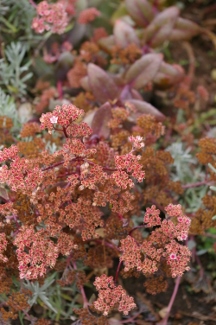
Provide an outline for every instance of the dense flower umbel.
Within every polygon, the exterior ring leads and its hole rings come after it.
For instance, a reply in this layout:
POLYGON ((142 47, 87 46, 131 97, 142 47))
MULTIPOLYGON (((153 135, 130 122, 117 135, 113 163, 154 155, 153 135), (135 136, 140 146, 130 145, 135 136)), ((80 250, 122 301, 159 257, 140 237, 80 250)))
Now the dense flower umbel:
MULTIPOLYGON (((69 126, 72 122, 76 121, 79 118, 83 116, 84 112, 84 111, 79 109, 75 106, 72 104, 65 104, 61 106, 56 106, 55 110, 51 113, 42 114, 42 117, 40 118, 41 124, 41 128, 43 129, 47 128, 50 131, 54 129, 54 124, 58 123, 60 125, 63 127, 69 126)), ((75 131, 73 135, 76 135, 75 131)))
MULTIPOLYGON (((187 268, 190 253, 187 247, 181 244, 187 237, 190 221, 183 213, 180 205, 169 204, 165 209, 167 215, 163 221, 160 217, 160 211, 154 206, 147 208, 143 227, 154 228, 147 239, 136 241, 128 227, 128 215, 133 212, 138 186, 135 182, 139 183, 143 181, 145 174, 140 163, 141 159, 140 153, 144 147, 143 138, 138 135, 125 138, 129 144, 128 151, 123 154, 117 149, 110 148, 108 141, 99 140, 93 141, 95 135, 91 135, 92 130, 87 124, 81 121, 84 111, 79 109, 74 104, 68 104, 56 107, 53 111, 41 116, 41 131, 47 128, 51 138, 53 133, 60 134, 57 149, 53 154, 41 148, 37 155, 29 156, 19 152, 20 145, 3 149, 0 153, 0 161, 2 165, 0 173, 0 182, 4 183, 13 190, 18 202, 14 203, 10 200, 4 204, 0 211, 8 223, 14 222, 15 227, 11 232, 11 244, 16 246, 16 254, 20 278, 32 280, 45 275, 47 271, 54 267, 59 256, 65 256, 70 260, 86 256, 86 250, 84 246, 90 240, 94 242, 100 241, 101 234, 106 232, 106 226, 109 222, 109 217, 118 218, 120 227, 111 239, 116 239, 116 233, 121 233, 120 249, 116 247, 108 240, 106 244, 115 248, 126 271, 134 270, 146 275, 153 274, 159 270, 162 262, 168 266, 173 277, 181 275, 187 268), (26 203, 21 212, 19 207, 26 203)), ((126 315, 135 307, 134 299, 128 296, 122 287, 114 283, 113 278, 104 275, 96 278, 94 283, 99 293, 98 297, 93 306, 105 316, 113 309, 117 308, 126 315)), ((0 250, 0 259, 5 262, 4 252, 7 244, 6 238, 3 233, 0 250)), ((36 129, 37 135, 40 130, 36 129)))
POLYGON ((135 308, 136 308, 133 297, 128 296, 126 292, 122 287, 123 286, 116 286, 112 277, 111 276, 109 277, 104 274, 101 276, 96 278, 94 284, 95 285, 97 290, 99 291, 98 298, 94 303, 95 308, 100 311, 106 316, 114 307, 118 306, 118 310, 124 314, 124 315, 128 315, 129 311, 135 308))
POLYGON ((145 274, 152 274, 159 270, 161 259, 165 259, 170 268, 172 277, 181 276, 185 270, 189 270, 187 266, 190 258, 191 253, 187 247, 182 245, 177 241, 183 241, 187 239, 190 224, 190 220, 188 217, 184 216, 180 205, 174 205, 170 204, 165 209, 168 214, 168 218, 162 221, 159 216, 160 211, 154 206, 147 208, 144 220, 146 227, 159 226, 149 235, 148 239, 140 244, 136 242, 134 238, 129 235, 124 239, 121 240, 121 248, 122 254, 121 259, 124 263, 125 267, 125 271, 135 268, 145 274))
POLYGON ((6 236, 4 233, 0 233, 0 260, 4 262, 7 262, 8 260, 9 259, 5 256, 3 254, 6 249, 7 245, 7 241, 6 236))
POLYGON ((49 239, 48 235, 44 230, 40 230, 37 232, 34 231, 33 226, 28 227, 22 227, 16 237, 14 243, 18 247, 17 252, 17 257, 19 262, 20 278, 35 279, 39 276, 43 276, 46 272, 47 267, 54 267, 56 260, 58 256, 58 249, 54 243, 54 242, 49 239))
POLYGON ((19 208, 19 204, 10 202, 4 204, 5 209, 1 209, 1 215, 8 214, 10 207, 16 221, 16 229, 12 236, 14 245, 18 247, 16 252, 19 264, 20 278, 34 279, 45 274, 49 268, 53 268, 60 253, 67 256, 78 246, 74 244, 73 235, 65 233, 65 229, 70 229, 76 236, 81 237, 83 241, 100 237, 98 229, 104 226, 103 214, 100 208, 109 204, 113 213, 125 214, 133 208, 132 202, 134 198, 132 187, 134 178, 141 182, 145 176, 137 156, 132 152, 120 156, 103 141, 98 144, 91 144, 91 129, 85 122, 78 123, 84 112, 72 104, 57 106, 53 111, 41 116, 41 130, 48 129, 49 133, 57 132, 65 138, 62 145, 52 154, 42 150, 38 156, 21 156, 19 152, 19 146, 13 146, 9 149, 5 148, 0 153, 0 160, 3 164, 0 174, 0 181, 7 184, 17 195, 18 200, 25 195, 28 199, 32 224, 30 224, 28 218, 17 213, 16 208, 19 208))
POLYGON ((65 30, 65 29, 68 24, 68 16, 66 10, 66 4, 60 1, 56 3, 50 4, 46 1, 41 1, 37 6, 37 12, 38 16, 33 19, 32 24, 32 28, 38 33, 42 33, 45 31, 51 31, 54 33, 62 34, 65 30))

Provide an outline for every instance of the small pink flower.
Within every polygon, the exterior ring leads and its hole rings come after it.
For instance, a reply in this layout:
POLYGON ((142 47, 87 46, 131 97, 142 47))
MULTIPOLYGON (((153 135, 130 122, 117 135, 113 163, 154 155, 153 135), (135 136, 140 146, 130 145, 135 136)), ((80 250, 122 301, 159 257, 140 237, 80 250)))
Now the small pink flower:
POLYGON ((177 257, 175 253, 171 253, 170 256, 171 261, 172 260, 176 260, 177 258, 177 257))
POLYGON ((53 124, 57 123, 58 119, 58 117, 57 116, 53 116, 50 118, 50 122, 53 124))
POLYGON ((128 138, 131 143, 132 143, 134 148, 139 149, 143 148, 144 146, 143 138, 140 136, 135 136, 137 137, 131 136, 128 138))
POLYGON ((181 237, 180 235, 178 239, 182 241, 186 240, 188 237, 188 235, 186 234, 182 234, 181 237))

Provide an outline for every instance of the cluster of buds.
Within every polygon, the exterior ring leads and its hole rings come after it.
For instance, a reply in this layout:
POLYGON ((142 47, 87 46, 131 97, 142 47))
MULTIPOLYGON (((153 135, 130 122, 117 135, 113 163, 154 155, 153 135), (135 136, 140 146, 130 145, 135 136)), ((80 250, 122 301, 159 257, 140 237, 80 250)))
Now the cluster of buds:
POLYGON ((40 276, 46 274, 48 267, 54 267, 56 260, 58 256, 58 247, 48 237, 48 236, 44 230, 41 230, 35 233, 33 226, 28 227, 22 227, 14 240, 14 244, 18 247, 17 251, 17 256, 19 263, 20 278, 31 279, 36 279, 40 276))
POLYGON ((0 236, 0 260, 4 262, 7 262, 8 260, 8 258, 7 257, 3 255, 3 253, 6 249, 7 245, 7 241, 5 233, 1 233, 0 236))
POLYGON ((95 285, 97 290, 99 291, 98 298, 94 303, 94 307, 98 310, 102 312, 104 316, 107 316, 110 311, 114 308, 118 306, 118 310, 124 314, 124 315, 128 315, 129 311, 135 308, 136 308, 133 297, 128 296, 126 292, 120 285, 116 286, 112 277, 111 276, 109 277, 104 274, 102 276, 98 277, 96 277, 94 284, 95 285))
POLYGON ((189 270, 187 266, 191 255, 188 247, 182 245, 177 241, 183 241, 187 239, 190 224, 190 220, 188 217, 184 216, 180 205, 174 205, 170 204, 164 209, 168 212, 168 217, 173 219, 166 219, 162 221, 159 215, 160 211, 154 206, 147 209, 144 220, 146 227, 158 226, 149 236, 147 240, 140 244, 136 242, 134 238, 129 235, 124 239, 121 240, 121 250, 122 252, 121 259, 124 263, 125 267, 125 271, 129 271, 131 269, 136 269, 144 274, 154 274, 159 268, 162 258, 165 258, 167 263, 170 267, 172 277, 181 276, 185 270, 189 270), (141 259, 143 255, 145 259, 141 259))
POLYGON ((51 31, 54 33, 62 34, 65 30, 68 24, 68 16, 66 12, 64 4, 61 2, 53 3, 55 4, 50 4, 46 1, 41 1, 37 6, 37 12, 38 16, 33 19, 32 24, 32 28, 38 33, 42 33, 45 31, 51 31))
POLYGON ((143 138, 140 136, 135 136, 137 137, 131 136, 130 135, 129 140, 132 144, 133 145, 133 149, 140 149, 144 147, 144 145, 143 138))

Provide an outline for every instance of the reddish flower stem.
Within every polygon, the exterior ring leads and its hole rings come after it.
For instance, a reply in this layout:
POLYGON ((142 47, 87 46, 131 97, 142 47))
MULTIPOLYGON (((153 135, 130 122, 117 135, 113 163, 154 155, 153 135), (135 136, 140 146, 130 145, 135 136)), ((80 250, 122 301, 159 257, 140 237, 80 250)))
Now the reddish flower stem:
MULTIPOLYGON (((89 304, 88 300, 85 293, 84 287, 81 285, 80 286, 80 292, 82 296, 83 302, 83 308, 87 308, 89 304)), ((72 262, 73 267, 76 271, 77 269, 77 267, 75 262, 72 262)))
POLYGON ((35 8, 37 8, 37 5, 36 4, 33 0, 29 0, 29 3, 35 8))
POLYGON ((119 262, 116 272, 114 281, 116 282, 114 283, 117 283, 120 270, 120 268, 122 263, 123 262, 119 260, 119 262))
MULTIPOLYGON (((46 171, 47 170, 52 169, 65 163, 63 162, 65 161, 60 161, 62 162, 59 162, 49 166, 50 167, 43 168, 42 171, 46 171)), ((72 161, 70 162, 75 161, 82 161, 85 159, 81 157, 77 157, 70 160, 72 161)))
POLYGON ((136 229, 146 228, 146 226, 144 225, 139 225, 141 226, 137 226, 130 230, 128 234, 129 235, 131 235, 133 231, 138 230, 136 229))
POLYGON ((125 320, 121 321, 119 322, 123 324, 130 323, 134 322, 134 321, 144 310, 144 308, 142 309, 137 313, 133 316, 125 320))
POLYGON ((166 316, 162 319, 163 320, 159 322, 158 325, 167 325, 167 322, 170 315, 171 310, 173 305, 179 288, 181 278, 179 275, 176 280, 174 289, 169 303, 167 307, 167 312, 166 316))
POLYGON ((184 185, 181 186, 185 189, 197 187, 205 185, 210 185, 208 186, 215 184, 215 182, 213 181, 199 181, 201 182, 192 183, 184 185))
POLYGON ((65 127, 63 127, 63 130, 62 130, 66 138, 70 137, 68 135, 65 127))
POLYGON ((61 161, 61 162, 56 163, 48 167, 42 169, 42 171, 44 171, 52 169, 65 163, 63 162, 65 161, 61 161))
MULTIPOLYGON (((103 240, 97 239, 95 239, 94 242, 99 244, 104 245, 108 247, 118 251, 119 253, 119 251, 118 247, 117 247, 111 243, 107 242, 103 240)), ((91 241, 93 240, 88 240, 91 241)))

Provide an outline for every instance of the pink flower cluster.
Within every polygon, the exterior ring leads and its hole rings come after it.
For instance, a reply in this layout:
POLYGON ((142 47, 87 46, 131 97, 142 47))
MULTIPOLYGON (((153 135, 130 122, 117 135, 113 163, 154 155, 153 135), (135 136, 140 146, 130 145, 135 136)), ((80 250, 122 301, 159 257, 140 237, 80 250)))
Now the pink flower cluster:
POLYGON ((94 284, 95 285, 97 290, 99 291, 98 298, 94 303, 94 307, 98 310, 102 312, 104 316, 107 316, 108 314, 113 308, 118 307, 118 310, 124 314, 124 315, 128 315, 129 311, 135 308, 136 308, 133 297, 128 296, 126 292, 122 287, 123 286, 116 286, 114 283, 113 277, 109 277, 104 274, 102 276, 98 277, 96 277, 94 284))
MULTIPOLYGON (((24 193, 28 194, 34 190, 40 183, 42 179, 42 172, 39 167, 35 166, 32 166, 32 162, 24 158, 16 157, 11 163, 9 168, 6 164, 1 167, 0 174, 0 182, 3 183, 7 183, 7 185, 11 187, 12 190, 16 191, 20 190, 24 193)), ((14 152, 17 152, 17 149, 13 149, 14 152)))
POLYGON ((144 223, 145 223, 147 227, 152 227, 161 225, 160 210, 155 208, 157 207, 154 205, 150 206, 152 207, 146 209, 146 211, 144 219, 144 223))
POLYGON ((190 218, 189 218, 183 214, 182 209, 180 204, 178 205, 169 204, 165 209, 169 217, 176 217, 175 222, 175 226, 173 227, 174 223, 170 220, 164 220, 162 223, 161 227, 170 238, 175 238, 179 240, 179 241, 183 241, 187 239, 188 235, 188 233, 191 222, 190 218))
MULTIPOLYGON (((43 129, 47 128, 50 132, 51 131, 55 129, 54 125, 58 123, 60 125, 63 127, 68 127, 71 123, 75 121, 79 118, 83 116, 84 112, 83 110, 77 108, 75 105, 71 104, 64 104, 61 106, 56 106, 52 113, 50 112, 42 115, 40 119, 41 124, 41 128, 43 129)), ((79 127, 75 126, 73 127, 77 128, 79 127)), ((75 132, 72 134, 76 134, 75 132)), ((80 127, 79 130, 80 132, 80 127)))
POLYGON ((81 12, 78 18, 78 22, 81 24, 86 24, 93 21, 96 17, 100 16, 100 10, 99 12, 96 8, 92 7, 90 8, 88 8, 82 11, 81 12))
POLYGON ((36 232, 32 226, 28 227, 22 226, 15 238, 14 243, 18 248, 16 252, 19 263, 20 278, 31 279, 36 279, 40 276, 43 276, 46 272, 48 267, 54 267, 56 260, 58 256, 58 247, 48 237, 46 233, 43 229, 36 232))
POLYGON ((0 260, 4 262, 7 262, 8 260, 8 258, 3 255, 3 252, 6 250, 7 244, 6 234, 4 233, 0 233, 0 260))
POLYGON ((147 240, 144 241, 140 244, 136 242, 134 238, 129 235, 124 239, 121 240, 121 250, 122 252, 121 259, 124 263, 125 267, 125 272, 135 268, 139 271, 141 271, 145 274, 150 274, 154 273, 159 269, 160 263, 162 258, 166 259, 167 263, 170 267, 171 272, 173 277, 181 276, 185 270, 188 270, 188 264, 191 254, 187 246, 182 245, 177 241, 182 241, 187 239, 190 224, 190 220, 188 217, 184 216, 180 205, 175 205, 169 204, 165 209, 172 219, 166 219, 162 221, 159 216, 159 210, 154 206, 147 208, 144 221, 147 227, 159 226, 149 235, 147 240))
POLYGON ((37 12, 38 16, 33 19, 32 24, 32 28, 38 33, 42 33, 45 31, 51 31, 54 33, 62 34, 65 30, 68 24, 68 17, 65 6, 62 2, 58 2, 56 3, 50 4, 46 1, 41 1, 37 6, 37 12))
POLYGON ((134 154, 130 153, 124 155, 118 156, 115 157, 115 163, 118 170, 121 171, 125 170, 127 173, 131 173, 131 174, 134 178, 138 180, 138 182, 142 182, 145 177, 145 173, 142 169, 142 165, 138 163, 139 157, 140 156, 135 156, 134 154))
POLYGON ((9 148, 5 148, 1 151, 0 152, 0 163, 1 163, 5 161, 11 159, 9 160, 13 160, 16 156, 17 158, 18 148, 16 145, 13 145, 9 148))
POLYGON ((181 245, 174 240, 173 239, 170 243, 165 246, 165 251, 163 254, 167 261, 167 263, 170 267, 171 273, 173 278, 178 276, 182 276, 184 271, 188 271, 190 269, 188 266, 188 262, 190 258, 191 254, 187 246, 185 246, 181 245))
POLYGON ((144 145, 143 138, 140 136, 135 136, 137 137, 131 136, 127 139, 132 143, 133 147, 133 149, 140 149, 144 147, 144 145))

